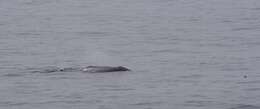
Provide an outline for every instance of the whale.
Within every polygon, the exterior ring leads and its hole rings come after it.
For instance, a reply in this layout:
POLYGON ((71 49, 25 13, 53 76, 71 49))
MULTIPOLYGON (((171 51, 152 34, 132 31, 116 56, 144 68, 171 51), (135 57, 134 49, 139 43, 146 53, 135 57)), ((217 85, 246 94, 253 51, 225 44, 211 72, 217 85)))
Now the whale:
POLYGON ((61 72, 78 72, 93 73, 99 73, 112 72, 116 72, 131 71, 131 70, 125 67, 121 66, 89 66, 85 67, 69 67, 63 68, 55 67, 51 67, 39 68, 41 69, 30 71, 33 73, 46 73, 61 72))
POLYGON ((129 71, 131 70, 127 68, 122 66, 113 67, 109 66, 88 66, 82 69, 83 72, 96 73, 111 72, 128 71, 129 71))

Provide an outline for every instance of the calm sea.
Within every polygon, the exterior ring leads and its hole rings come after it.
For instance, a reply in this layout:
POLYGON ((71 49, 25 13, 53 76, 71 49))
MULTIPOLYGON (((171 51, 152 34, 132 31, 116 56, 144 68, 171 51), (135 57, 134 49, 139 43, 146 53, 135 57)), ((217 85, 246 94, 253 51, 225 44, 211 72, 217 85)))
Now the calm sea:
POLYGON ((260 109, 260 0, 254 0, 0 0, 0 109, 7 109, 260 109), (90 65, 127 66, 132 72, 93 73, 71 72, 41 73, 30 73, 28 69, 41 69, 49 66, 62 67, 76 67, 90 65))

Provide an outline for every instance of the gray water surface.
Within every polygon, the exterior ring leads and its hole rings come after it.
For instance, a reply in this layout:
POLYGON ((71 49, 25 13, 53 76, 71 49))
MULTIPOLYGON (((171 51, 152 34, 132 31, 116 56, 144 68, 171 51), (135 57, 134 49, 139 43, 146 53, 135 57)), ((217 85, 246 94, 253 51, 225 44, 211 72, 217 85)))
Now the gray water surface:
POLYGON ((0 109, 7 109, 260 109, 260 17, 260 0, 255 0, 0 0, 0 109), (60 67, 76 67, 90 65, 126 66, 133 71, 129 72, 93 73, 71 72, 41 73, 30 73, 28 69, 41 69, 49 66, 60 67))

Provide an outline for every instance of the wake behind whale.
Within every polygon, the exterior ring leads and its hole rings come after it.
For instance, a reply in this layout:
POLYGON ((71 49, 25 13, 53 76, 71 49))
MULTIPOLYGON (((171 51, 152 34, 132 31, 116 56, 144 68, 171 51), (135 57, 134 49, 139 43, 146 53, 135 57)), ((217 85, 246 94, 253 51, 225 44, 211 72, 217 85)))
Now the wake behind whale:
POLYGON ((122 66, 95 66, 79 67, 71 67, 61 68, 53 66, 49 66, 51 67, 47 67, 36 69, 34 69, 30 72, 33 73, 45 73, 62 72, 80 72, 95 73, 99 73, 112 72, 116 72, 129 71, 131 70, 127 68, 122 66))

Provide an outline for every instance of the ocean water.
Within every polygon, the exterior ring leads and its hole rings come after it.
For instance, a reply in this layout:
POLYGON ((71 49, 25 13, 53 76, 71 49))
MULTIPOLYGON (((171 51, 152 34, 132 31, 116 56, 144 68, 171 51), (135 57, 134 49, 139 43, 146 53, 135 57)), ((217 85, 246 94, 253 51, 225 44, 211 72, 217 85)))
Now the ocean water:
POLYGON ((260 0, 254 0, 0 0, 0 109, 123 109, 241 109, 260 109, 260 10, 260 0), (30 73, 30 69, 43 69, 50 66, 59 67, 76 67, 90 65, 127 66, 132 72, 90 73, 74 72, 30 73))

